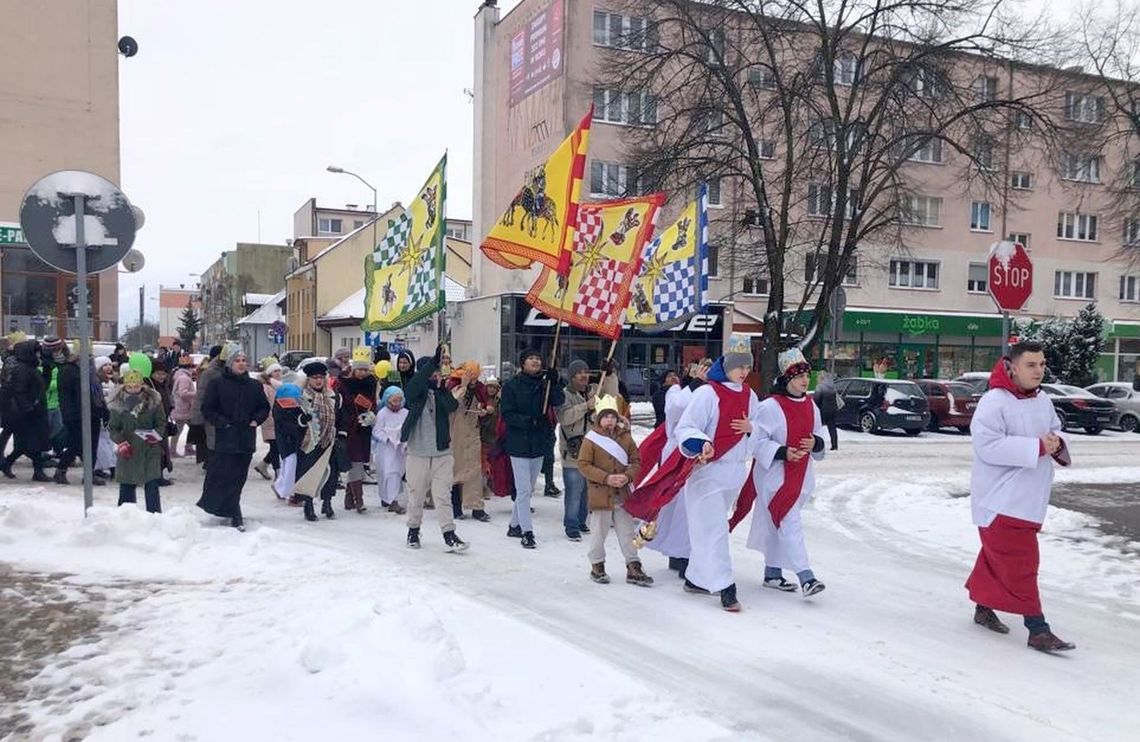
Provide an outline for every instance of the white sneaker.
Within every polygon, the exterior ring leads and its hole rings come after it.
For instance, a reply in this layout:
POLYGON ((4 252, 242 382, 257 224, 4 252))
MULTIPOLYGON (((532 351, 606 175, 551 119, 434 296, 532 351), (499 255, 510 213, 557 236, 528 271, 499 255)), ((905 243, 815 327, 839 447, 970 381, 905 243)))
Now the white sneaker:
POLYGON ((825 590, 825 584, 815 578, 805 583, 802 587, 802 597, 806 599, 810 598, 825 590))
POLYGON ((769 588, 785 592, 796 592, 798 589, 795 584, 786 580, 782 577, 778 578, 766 578, 763 582, 763 587, 769 588))

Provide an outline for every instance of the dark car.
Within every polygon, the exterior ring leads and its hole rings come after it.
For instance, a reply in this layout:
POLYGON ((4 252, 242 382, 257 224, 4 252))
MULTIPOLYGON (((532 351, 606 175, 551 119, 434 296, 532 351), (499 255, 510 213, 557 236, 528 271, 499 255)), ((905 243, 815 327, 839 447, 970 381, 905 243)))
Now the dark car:
POLYGON ((1118 413, 1116 406, 1112 401, 1100 398, 1079 387, 1062 384, 1041 384, 1042 391, 1049 396, 1062 423, 1062 429, 1082 428, 1092 436, 1117 423, 1118 413))
POLYGON ((926 397, 918 385, 911 381, 876 379, 847 378, 836 381, 837 394, 844 404, 836 415, 836 425, 856 427, 864 432, 871 433, 889 429, 900 429, 913 436, 921 433, 929 424, 929 413, 926 397))
POLYGON ((953 380, 953 383, 965 384, 973 389, 979 395, 984 394, 988 389, 991 372, 972 371, 963 374, 953 380))
POLYGON ((280 364, 284 367, 290 369, 296 369, 299 364, 303 361, 314 356, 313 351, 293 350, 285 353, 280 359, 280 364))
POLYGON ((1116 405, 1119 415, 1116 426, 1125 432, 1140 432, 1140 391, 1133 389, 1131 384, 1125 382, 1109 383, 1095 384, 1086 388, 1087 391, 1099 397, 1109 399, 1116 405))
POLYGON ((981 393, 968 383, 937 380, 919 380, 915 382, 926 396, 930 413, 929 428, 933 432, 947 426, 956 428, 963 433, 968 433, 974 412, 981 397, 981 393))

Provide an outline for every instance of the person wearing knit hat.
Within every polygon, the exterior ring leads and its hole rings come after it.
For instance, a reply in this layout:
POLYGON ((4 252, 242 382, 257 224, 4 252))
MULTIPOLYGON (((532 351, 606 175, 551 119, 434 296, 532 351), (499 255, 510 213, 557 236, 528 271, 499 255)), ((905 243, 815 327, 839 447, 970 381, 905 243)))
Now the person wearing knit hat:
MULTIPOLYGON (((747 546, 764 554, 765 566, 763 586, 785 592, 796 592, 797 585, 784 579, 783 570, 790 569, 797 576, 803 597, 809 598, 822 592, 825 586, 814 575, 809 563, 801 517, 802 507, 814 489, 814 462, 824 458, 826 449, 820 411, 807 391, 812 368, 799 348, 792 348, 778 355, 779 377, 770 396, 761 403, 758 425, 754 428, 755 464, 752 477, 757 494, 747 546)), ((745 514, 739 508, 734 519, 745 514)))
POLYGON ((217 378, 208 385, 201 406, 202 417, 214 428, 214 445, 207 466, 202 495, 196 505, 212 515, 229 519, 232 526, 241 532, 245 530, 240 500, 257 442, 257 429, 270 414, 270 408, 258 381, 249 376, 247 357, 239 345, 227 343, 229 350, 223 350, 225 367, 217 378))
POLYGON ((576 542, 581 541, 582 533, 589 534, 587 496, 588 483, 579 471, 577 463, 579 450, 595 419, 595 401, 598 395, 597 384, 589 384, 589 368, 585 361, 573 358, 567 366, 568 381, 564 388, 564 402, 557 410, 559 427, 558 450, 562 468, 564 503, 563 527, 568 539, 576 542))
POLYGON ((143 485, 146 511, 152 513, 161 513, 160 490, 164 454, 162 444, 167 418, 160 394, 155 390, 145 385, 142 372, 130 368, 123 376, 123 381, 108 405, 110 414, 107 428, 110 439, 116 446, 115 478, 119 484, 118 506, 136 502, 137 486, 143 485))
MULTIPOLYGON (((277 450, 280 461, 275 480, 271 486, 277 498, 284 501, 293 497, 296 480, 298 459, 301 453, 301 443, 307 427, 303 424, 302 389, 292 382, 283 382, 275 388, 271 416, 273 420, 277 450)), ((319 520, 314 512, 311 498, 309 498, 305 514, 306 520, 311 521, 319 520)))
POLYGON ((401 431, 408 414, 404 401, 404 392, 399 386, 391 386, 384 390, 376 420, 372 429, 372 441, 381 503, 388 511, 397 515, 406 514, 406 509, 400 502, 401 483, 406 471, 406 444, 401 442, 401 431))
POLYGON ((226 365, 225 359, 221 358, 224 345, 216 345, 211 347, 209 355, 210 359, 205 369, 201 371, 198 377, 194 400, 191 406, 190 423, 190 430, 187 437, 187 445, 194 445, 197 464, 207 465, 215 445, 215 428, 204 418, 201 408, 208 388, 221 377, 226 365))
POLYGON ((367 509, 364 503, 363 486, 365 465, 371 460, 371 435, 376 416, 378 382, 374 374, 370 347, 361 345, 352 351, 349 373, 338 380, 335 390, 339 398, 339 411, 337 417, 337 445, 341 450, 337 455, 348 463, 344 508, 363 514, 367 509))
POLYGON ((758 423, 760 401, 745 382, 753 364, 749 338, 733 334, 726 343, 726 350, 709 371, 707 383, 695 390, 675 429, 679 446, 659 468, 640 484, 625 506, 630 514, 647 522, 640 532, 643 539, 651 539, 656 528, 655 521, 663 507, 679 495, 684 506, 690 545, 689 561, 685 568, 685 590, 692 593, 719 593, 722 608, 733 613, 742 609, 737 597, 730 550, 729 525, 724 515, 739 501, 750 502, 754 494, 746 465, 753 454, 750 438, 758 423))

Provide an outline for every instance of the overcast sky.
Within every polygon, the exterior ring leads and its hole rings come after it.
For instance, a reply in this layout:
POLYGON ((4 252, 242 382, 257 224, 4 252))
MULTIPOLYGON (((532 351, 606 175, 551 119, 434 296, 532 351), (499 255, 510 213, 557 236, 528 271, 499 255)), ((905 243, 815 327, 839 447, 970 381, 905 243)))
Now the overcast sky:
MULTIPOLYGON (((122 188, 148 217, 135 245, 146 255, 147 267, 139 275, 121 275, 121 325, 137 323, 139 284, 146 283, 148 317, 156 317, 159 285, 193 285, 199 273, 238 241, 281 243, 292 235, 292 213, 311 195, 324 205, 369 204, 372 193, 352 177, 325 172, 331 163, 357 172, 377 188, 380 208, 411 198, 444 150, 448 150, 448 214, 470 219, 472 198, 472 107, 463 89, 471 87, 473 75, 473 18, 480 0, 200 0, 190 3, 120 0, 119 33, 137 38, 139 55, 120 62, 122 188)), ((1066 12, 1075 0, 1053 0, 1051 5, 1066 12)), ((504 16, 519 0, 500 1, 504 16)), ((1038 1, 1021 6, 1038 10, 1038 1)))
MULTIPOLYGON (((479 0, 323 0, 199 0, 189 3, 120 0, 119 32, 137 39, 141 51, 120 64, 122 188, 148 219, 135 244, 146 256, 147 266, 138 276, 121 275, 120 315, 123 325, 137 323, 139 283, 146 283, 148 317, 156 317, 159 285, 193 284, 204 269, 237 241, 278 243, 292 236, 292 213, 310 196, 327 205, 370 204, 371 192, 352 177, 325 172, 330 163, 357 172, 377 188, 380 208, 411 198, 446 148, 448 152, 448 213, 455 217, 471 217, 472 109, 464 90, 473 84, 473 19, 479 0)), ((500 2, 505 11, 517 3, 500 2)))

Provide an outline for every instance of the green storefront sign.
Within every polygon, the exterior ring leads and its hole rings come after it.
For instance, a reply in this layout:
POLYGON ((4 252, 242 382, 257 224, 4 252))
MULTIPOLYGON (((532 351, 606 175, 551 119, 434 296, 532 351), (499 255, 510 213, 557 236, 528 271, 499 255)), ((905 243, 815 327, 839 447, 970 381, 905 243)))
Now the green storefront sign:
POLYGON ((25 242, 21 228, 17 226, 0 225, 0 245, 24 245, 25 242))
POLYGON ((1000 318, 992 317, 917 313, 890 313, 852 310, 843 314, 843 331, 850 333, 867 333, 900 334, 913 337, 949 336, 954 337, 979 336, 988 337, 1002 337, 1002 323, 1000 318))

